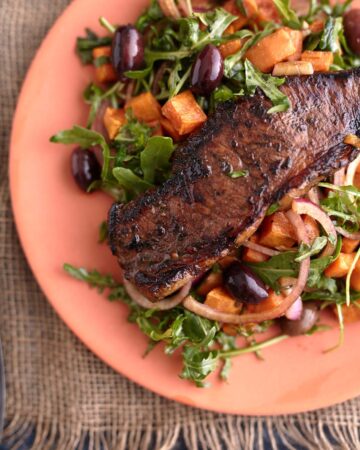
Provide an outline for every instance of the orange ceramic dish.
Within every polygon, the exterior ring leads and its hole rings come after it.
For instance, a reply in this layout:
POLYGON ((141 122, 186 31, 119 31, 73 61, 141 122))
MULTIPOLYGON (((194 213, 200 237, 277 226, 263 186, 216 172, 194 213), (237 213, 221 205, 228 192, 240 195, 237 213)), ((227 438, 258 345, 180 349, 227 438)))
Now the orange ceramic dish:
POLYGON ((302 336, 285 341, 264 352, 265 361, 259 361, 251 354, 234 359, 230 383, 223 383, 213 377, 211 389, 199 389, 177 377, 180 369, 180 359, 166 357, 160 348, 156 348, 146 359, 141 357, 147 344, 146 339, 133 325, 127 322, 127 309, 123 305, 109 302, 95 291, 67 276, 62 270, 63 263, 68 261, 75 265, 93 268, 119 276, 119 270, 107 247, 97 244, 98 225, 106 216, 112 200, 99 192, 85 197, 73 183, 68 163, 71 149, 49 143, 49 136, 76 123, 84 123, 87 111, 81 99, 81 92, 93 75, 91 69, 82 67, 74 52, 75 37, 87 26, 100 31, 97 20, 103 14, 118 23, 132 23, 147 0, 135 0, 126 3, 121 0, 108 0, 104 3, 93 0, 75 0, 56 23, 41 47, 25 81, 15 117, 11 143, 10 170, 12 199, 16 222, 24 250, 30 265, 45 294, 60 316, 88 347, 114 369, 143 386, 170 399, 198 407, 228 413, 266 415, 298 412, 331 405, 360 394, 360 369, 359 324, 349 324, 346 328, 346 343, 335 352, 323 353, 338 337, 337 329, 310 337, 302 336))

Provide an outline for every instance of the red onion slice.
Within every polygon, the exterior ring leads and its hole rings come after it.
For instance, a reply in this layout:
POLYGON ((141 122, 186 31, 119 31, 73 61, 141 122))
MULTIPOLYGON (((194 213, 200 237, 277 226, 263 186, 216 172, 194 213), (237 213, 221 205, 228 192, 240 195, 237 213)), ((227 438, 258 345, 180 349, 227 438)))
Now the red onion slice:
POLYGON ((340 227, 335 227, 336 231, 341 235, 349 239, 356 240, 360 240, 360 232, 351 233, 347 231, 340 227))
POLYGON ((316 187, 314 187, 308 191, 308 196, 311 202, 312 201, 314 204, 319 205, 320 203, 320 193, 318 188, 316 187))
POLYGON ((303 309, 303 303, 301 299, 301 297, 299 297, 289 308, 286 312, 285 315, 289 320, 298 320, 302 317, 301 316, 303 309))
POLYGON ((189 0, 178 0, 178 6, 182 12, 185 17, 188 17, 192 15, 191 1, 189 0))
POLYGON ((334 181, 333 179, 334 185, 340 186, 343 186, 345 181, 345 168, 343 168, 334 173, 334 177, 334 181))
POLYGON ((165 16, 175 19, 180 19, 181 15, 176 5, 175 0, 159 0, 159 5, 165 16))
POLYGON ((347 186, 355 184, 354 183, 354 179, 357 168, 360 162, 360 154, 357 158, 348 165, 346 173, 345 180, 344 184, 347 186))
POLYGON ((276 250, 271 249, 267 247, 260 245, 250 241, 247 241, 242 243, 243 246, 268 256, 275 256, 279 254, 280 252, 276 250))
POLYGON ((323 251, 320 256, 328 256, 332 255, 336 247, 337 235, 335 227, 330 218, 321 208, 321 207, 313 203, 309 200, 301 198, 294 200, 292 204, 292 209, 295 213, 300 214, 306 214, 310 216, 318 222, 319 222, 328 236, 333 238, 333 243, 329 242, 328 243, 323 251))
MULTIPOLYGON (((273 309, 257 313, 248 313, 239 315, 220 312, 210 307, 195 300, 191 295, 184 299, 183 306, 194 313, 211 320, 215 320, 220 322, 236 324, 257 323, 277 318, 285 314, 291 306, 301 295, 306 284, 310 268, 310 256, 301 262, 297 283, 288 295, 284 299, 280 305, 273 309)), ((299 243, 303 242, 309 245, 309 239, 303 222, 300 216, 291 210, 286 213, 288 218, 294 227, 297 234, 297 238, 299 243)))
POLYGON ((171 309, 179 305, 188 294, 191 288, 191 282, 189 282, 181 288, 179 292, 169 297, 157 302, 151 302, 144 296, 128 281, 124 279, 123 283, 126 290, 133 301, 140 306, 146 309, 155 309, 163 311, 171 309))

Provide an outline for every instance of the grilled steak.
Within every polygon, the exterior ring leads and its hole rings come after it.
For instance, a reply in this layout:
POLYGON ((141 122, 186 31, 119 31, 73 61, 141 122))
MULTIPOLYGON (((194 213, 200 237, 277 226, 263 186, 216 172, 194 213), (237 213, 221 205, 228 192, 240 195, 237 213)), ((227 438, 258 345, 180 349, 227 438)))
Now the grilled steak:
POLYGON ((360 69, 353 71, 289 78, 282 88, 292 102, 292 110, 282 113, 269 115, 270 102, 259 91, 254 97, 244 97, 222 104, 201 128, 175 151, 172 177, 160 187, 149 191, 139 198, 126 205, 114 204, 109 215, 110 242, 113 253, 117 256, 125 275, 144 295, 153 300, 165 297, 205 270, 253 233, 271 204, 278 201, 291 190, 308 187, 347 164, 356 157, 357 149, 342 143, 347 134, 360 134, 360 69), (229 176, 231 172, 245 170, 248 175, 235 178, 229 176))

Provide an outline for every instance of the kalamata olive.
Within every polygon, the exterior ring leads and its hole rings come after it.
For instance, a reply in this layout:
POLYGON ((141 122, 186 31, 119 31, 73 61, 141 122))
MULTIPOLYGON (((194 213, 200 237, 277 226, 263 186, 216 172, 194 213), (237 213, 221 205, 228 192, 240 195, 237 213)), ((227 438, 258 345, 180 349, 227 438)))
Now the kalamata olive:
POLYGON ((209 95, 221 82, 224 70, 223 58, 218 48, 213 45, 209 44, 198 55, 192 67, 191 76, 191 88, 194 93, 200 95, 209 95))
POLYGON ((93 151, 86 149, 77 148, 73 151, 71 161, 72 174, 77 184, 82 190, 86 192, 91 183, 95 181, 100 179, 101 175, 101 168, 99 163, 93 151))
POLYGON ((268 293, 262 280, 249 268, 239 262, 233 262, 224 272, 224 284, 226 288, 233 297, 242 302, 252 304, 257 304, 259 303, 268 297, 268 293))
POLYGON ((284 333, 290 336, 295 336, 304 334, 310 330, 316 323, 320 315, 318 307, 315 303, 310 303, 304 302, 303 310, 301 316, 299 320, 290 320, 285 317, 283 317, 279 320, 281 329, 284 333))
POLYGON ((348 43, 351 49, 355 54, 360 55, 360 9, 352 9, 345 14, 343 19, 345 35, 348 43))
POLYGON ((119 27, 115 32, 112 45, 112 57, 111 55, 112 64, 119 79, 124 80, 124 72, 128 71, 141 69, 144 61, 144 44, 142 35, 137 31, 135 27, 131 25, 119 27))

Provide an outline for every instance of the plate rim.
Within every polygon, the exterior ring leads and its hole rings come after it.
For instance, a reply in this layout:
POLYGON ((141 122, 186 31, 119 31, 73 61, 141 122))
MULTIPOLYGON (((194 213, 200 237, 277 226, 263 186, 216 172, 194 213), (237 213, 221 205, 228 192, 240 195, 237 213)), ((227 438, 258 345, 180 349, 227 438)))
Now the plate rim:
POLYGON ((73 0, 60 14, 46 33, 35 53, 24 78, 21 87, 12 121, 9 149, 10 149, 8 168, 10 184, 10 195, 13 217, 21 247, 28 265, 38 285, 46 298, 47 301, 59 317, 79 340, 94 354, 103 362, 117 372, 139 386, 169 400, 189 406, 208 411, 225 414, 232 414, 254 416, 275 416, 304 413, 316 410, 321 408, 330 407, 342 402, 352 399, 360 394, 360 380, 358 387, 350 392, 340 394, 333 397, 331 402, 325 401, 321 401, 313 402, 312 407, 306 407, 282 408, 277 406, 273 411, 261 411, 261 407, 254 409, 250 412, 239 412, 239 408, 229 409, 219 408, 193 402, 190 398, 184 397, 174 398, 160 390, 145 385, 130 376, 117 367, 115 367, 110 359, 99 352, 86 337, 86 335, 80 334, 68 321, 66 315, 62 313, 55 302, 47 295, 47 291, 34 269, 28 249, 25 245, 19 218, 20 215, 14 199, 14 181, 13 176, 14 156, 13 158, 15 143, 14 128, 24 104, 25 94, 32 78, 39 58, 49 45, 49 38, 56 34, 58 30, 71 14, 76 5, 82 2, 85 3, 85 0, 73 0))

